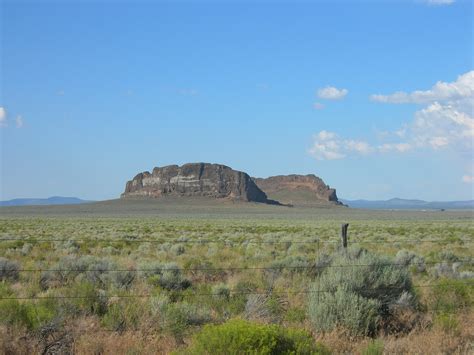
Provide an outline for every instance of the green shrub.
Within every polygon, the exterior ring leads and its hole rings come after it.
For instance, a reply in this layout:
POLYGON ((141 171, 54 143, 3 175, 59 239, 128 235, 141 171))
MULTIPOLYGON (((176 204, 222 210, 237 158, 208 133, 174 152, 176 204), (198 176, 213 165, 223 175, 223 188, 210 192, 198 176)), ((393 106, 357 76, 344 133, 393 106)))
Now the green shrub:
POLYGON ((107 297, 105 297, 104 292, 100 290, 92 283, 86 281, 82 282, 76 283, 66 289, 66 296, 79 296, 81 297, 71 299, 64 307, 70 307, 70 312, 74 314, 92 315, 96 315, 100 316, 106 313, 107 309, 107 297))
POLYGON ((466 283, 466 281, 449 279, 440 279, 432 290, 432 304, 430 308, 434 309, 438 313, 454 313, 460 311, 461 308, 470 308, 474 303, 474 282, 466 283))
POLYGON ((390 318, 393 310, 403 302, 404 307, 410 306, 407 301, 413 302, 414 296, 411 280, 408 272, 405 268, 395 265, 388 259, 373 255, 366 252, 354 252, 350 251, 346 254, 341 254, 334 258, 332 266, 327 268, 321 275, 318 281, 312 284, 309 298, 308 313, 314 327, 319 330, 328 331, 340 326, 347 328, 354 335, 371 335, 375 333, 381 320, 386 320, 390 318))
MULTIPOLYGON (((38 301, 34 303, 29 300, 22 302, 15 299, 8 300, 2 300, 0 303, 0 324, 5 325, 13 325, 27 328, 29 330, 37 330, 42 326, 50 322, 57 317, 57 305, 54 300, 48 299, 38 301)), ((0 297, 15 297, 14 293, 4 285, 0 284, 0 297)))
POLYGON ((264 325, 235 319, 220 325, 207 325, 194 337, 191 346, 182 352, 184 354, 292 354, 329 354, 329 351, 322 345, 315 342, 310 335, 301 330, 295 330, 282 328, 275 325, 264 325))
POLYGON ((102 319, 102 325, 106 327, 107 329, 117 331, 122 331, 128 329, 133 329, 137 328, 141 316, 144 314, 142 306, 135 300, 131 299, 124 299, 111 304, 108 308, 102 319))
POLYGON ((293 322, 303 322, 306 318, 306 313, 304 309, 298 308, 294 307, 296 308, 291 308, 286 311, 285 314, 284 318, 286 321, 293 322))

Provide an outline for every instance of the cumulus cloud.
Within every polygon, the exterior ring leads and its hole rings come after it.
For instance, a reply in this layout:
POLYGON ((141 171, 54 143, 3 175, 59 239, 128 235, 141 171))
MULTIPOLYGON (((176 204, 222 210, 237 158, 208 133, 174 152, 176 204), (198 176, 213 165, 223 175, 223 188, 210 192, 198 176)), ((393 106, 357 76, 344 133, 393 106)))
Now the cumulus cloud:
MULTIPOLYGON (((8 124, 7 113, 5 108, 0 106, 0 128, 2 127, 6 127, 10 126, 8 124)), ((17 128, 22 128, 24 125, 24 121, 22 116, 20 115, 18 115, 15 119, 14 121, 17 128)))
POLYGON ((7 125, 7 116, 6 111, 4 107, 0 107, 0 127, 6 127, 7 125))
MULTIPOLYGON (((387 95, 372 95, 371 99, 378 102, 394 104, 412 103, 425 105, 414 113, 413 121, 403 123, 399 129, 392 132, 386 132, 378 137, 381 143, 373 144, 363 141, 339 137, 336 133, 323 131, 314 136, 313 144, 309 152, 317 159, 341 159, 350 155, 380 153, 405 153, 420 149, 437 151, 442 150, 450 150, 466 161, 472 161, 474 136, 474 70, 461 75, 453 82, 438 82, 429 89, 410 92, 398 92, 387 95)), ((471 182, 473 174, 469 173, 463 177, 463 182, 471 182)))
POLYGON ((413 147, 411 144, 407 143, 386 143, 379 145, 376 150, 381 153, 396 152, 402 153, 410 151, 413 147))
POLYGON ((354 152, 358 154, 369 154, 374 149, 367 143, 368 142, 350 139, 343 139, 333 132, 324 130, 313 136, 313 144, 309 151, 312 156, 319 160, 330 160, 341 159, 354 152))
POLYGON ((418 90, 410 93, 400 92, 389 95, 372 95, 372 100, 380 102, 397 104, 406 103, 426 104, 423 108, 415 112, 413 121, 403 125, 401 129, 395 132, 401 139, 405 139, 411 146, 418 148, 430 148, 436 150, 449 148, 459 153, 467 153, 472 152, 474 136, 474 119, 473 115, 474 103, 474 70, 461 75, 454 82, 437 82, 431 89, 422 91, 418 90))
POLYGON ((317 92, 317 96, 322 99, 331 100, 339 100, 343 98, 348 94, 348 90, 346 89, 339 89, 335 87, 331 86, 327 86, 327 87, 319 89, 317 92))
POLYGON ((409 143, 386 143, 378 145, 373 145, 363 140, 346 139, 340 137, 335 133, 324 130, 313 136, 313 143, 309 151, 312 156, 319 160, 328 160, 341 159, 353 155, 366 155, 374 153, 384 153, 395 152, 402 153, 407 152, 413 149, 413 146, 409 143))
POLYGON ((370 96, 370 99, 377 102, 398 104, 407 103, 411 103, 422 104, 437 101, 455 102, 474 97, 474 71, 470 71, 458 77, 456 81, 450 83, 439 81, 430 89, 423 91, 419 90, 409 93, 402 91, 387 95, 375 94, 370 96))

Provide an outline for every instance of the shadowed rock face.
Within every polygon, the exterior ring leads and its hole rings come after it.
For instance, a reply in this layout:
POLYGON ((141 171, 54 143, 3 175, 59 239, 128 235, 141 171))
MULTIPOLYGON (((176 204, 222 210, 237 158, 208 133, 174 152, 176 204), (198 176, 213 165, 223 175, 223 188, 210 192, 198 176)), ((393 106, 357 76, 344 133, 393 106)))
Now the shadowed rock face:
POLYGON ((334 204, 341 204, 338 200, 335 189, 333 189, 326 185, 322 179, 312 174, 308 175, 283 175, 266 178, 255 178, 253 179, 259 188, 267 194, 270 198, 275 199, 282 203, 295 203, 300 204, 324 202, 334 204))
POLYGON ((176 196, 202 196, 218 198, 227 198, 248 201, 269 203, 265 193, 259 189, 252 179, 246 173, 234 170, 229 167, 220 164, 198 163, 190 163, 182 166, 174 165, 154 168, 152 173, 144 172, 137 175, 132 180, 127 182, 125 191, 121 196, 122 198, 131 197, 149 197, 156 198, 169 195, 176 196))

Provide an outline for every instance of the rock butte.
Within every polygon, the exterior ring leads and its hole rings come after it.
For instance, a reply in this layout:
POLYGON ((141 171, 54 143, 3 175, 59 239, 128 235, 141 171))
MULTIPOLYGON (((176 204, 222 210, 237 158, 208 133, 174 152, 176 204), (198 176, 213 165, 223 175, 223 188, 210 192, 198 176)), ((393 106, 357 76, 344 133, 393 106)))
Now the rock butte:
POLYGON ((152 172, 139 173, 132 180, 127 182, 125 191, 120 198, 158 198, 164 196, 199 196, 217 198, 226 198, 236 200, 274 204, 282 203, 299 205, 304 204, 319 204, 340 205, 335 190, 326 185, 323 180, 314 175, 298 175, 276 176, 265 178, 252 178, 245 172, 234 170, 226 165, 205 163, 189 163, 181 166, 173 165, 162 167, 155 167, 152 172))
POLYGON ((121 196, 122 198, 133 197, 151 197, 155 198, 163 196, 173 195, 178 196, 202 196, 218 198, 228 198, 237 200, 267 203, 271 203, 264 192, 259 189, 249 175, 243 172, 234 170, 227 166, 218 164, 200 163, 190 163, 182 166, 174 165, 153 168, 152 173, 144 172, 137 175, 132 180, 127 182, 125 191, 121 196))
POLYGON ((323 204, 342 205, 338 200, 336 190, 326 185, 322 179, 312 174, 306 175, 294 175, 282 175, 265 178, 253 178, 258 187, 266 193, 269 198, 277 200, 282 203, 289 204, 323 204))

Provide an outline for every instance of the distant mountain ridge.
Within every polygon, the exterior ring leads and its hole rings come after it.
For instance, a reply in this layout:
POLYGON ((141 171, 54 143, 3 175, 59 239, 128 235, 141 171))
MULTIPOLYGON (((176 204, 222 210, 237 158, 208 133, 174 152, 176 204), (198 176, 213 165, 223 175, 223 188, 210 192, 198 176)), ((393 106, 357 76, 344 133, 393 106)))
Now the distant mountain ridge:
POLYGON ((3 201, 0 201, 0 206, 16 206, 37 205, 60 205, 81 204, 95 202, 93 201, 83 200, 76 197, 70 197, 55 196, 47 198, 21 198, 3 201))
POLYGON ((393 198, 388 200, 350 200, 340 199, 341 202, 353 208, 376 209, 416 209, 420 210, 425 209, 474 209, 474 200, 458 201, 427 201, 415 199, 409 199, 393 198))

